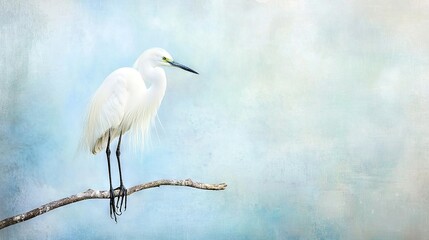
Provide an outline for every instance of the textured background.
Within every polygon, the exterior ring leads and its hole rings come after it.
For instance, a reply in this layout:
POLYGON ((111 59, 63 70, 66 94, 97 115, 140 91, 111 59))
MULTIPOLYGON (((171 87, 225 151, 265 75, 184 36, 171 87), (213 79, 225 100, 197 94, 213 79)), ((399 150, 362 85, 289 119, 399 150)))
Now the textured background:
POLYGON ((109 217, 108 201, 94 200, 74 204, 0 231, 0 239, 314 239, 422 239, 429 234, 429 108, 429 2, 400 0, 322 1, 310 0, 214 1, 12 1, 0 0, 0 219, 25 211, 47 202, 91 188, 104 189, 108 188, 107 165, 102 154, 94 158, 76 152, 81 130, 82 118, 91 95, 109 73, 119 67, 131 65, 143 50, 156 46, 166 48, 176 59, 200 72, 198 76, 174 69, 167 69, 168 87, 159 115, 164 131, 158 124, 158 135, 153 130, 151 146, 142 153, 123 149, 123 168, 126 186, 163 178, 187 178, 207 182, 225 182, 230 185, 225 192, 210 192, 186 188, 165 187, 141 192, 129 198, 129 208, 116 224, 109 217))

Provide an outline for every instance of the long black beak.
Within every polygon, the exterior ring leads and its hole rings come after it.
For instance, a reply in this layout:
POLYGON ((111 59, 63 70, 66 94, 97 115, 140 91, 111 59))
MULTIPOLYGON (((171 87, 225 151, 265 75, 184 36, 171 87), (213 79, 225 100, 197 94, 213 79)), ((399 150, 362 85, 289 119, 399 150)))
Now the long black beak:
POLYGON ((182 69, 186 71, 187 71, 191 72, 195 74, 199 74, 199 73, 195 71, 188 67, 174 61, 172 61, 168 63, 172 64, 171 65, 182 69))

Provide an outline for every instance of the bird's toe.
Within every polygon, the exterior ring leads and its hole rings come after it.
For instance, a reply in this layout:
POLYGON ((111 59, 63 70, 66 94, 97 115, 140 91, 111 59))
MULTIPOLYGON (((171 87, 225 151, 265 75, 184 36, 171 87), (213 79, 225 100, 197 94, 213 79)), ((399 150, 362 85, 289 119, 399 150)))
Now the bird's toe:
POLYGON ((118 200, 117 198, 116 205, 116 209, 119 214, 117 215, 121 215, 122 213, 122 209, 124 206, 124 211, 126 210, 127 202, 127 195, 128 193, 126 188, 122 184, 116 189, 119 189, 118 200))
POLYGON ((110 202, 109 206, 110 210, 110 217, 115 220, 116 223, 117 221, 117 217, 118 213, 116 211, 114 199, 114 190, 112 189, 110 189, 110 198, 109 196, 110 202))

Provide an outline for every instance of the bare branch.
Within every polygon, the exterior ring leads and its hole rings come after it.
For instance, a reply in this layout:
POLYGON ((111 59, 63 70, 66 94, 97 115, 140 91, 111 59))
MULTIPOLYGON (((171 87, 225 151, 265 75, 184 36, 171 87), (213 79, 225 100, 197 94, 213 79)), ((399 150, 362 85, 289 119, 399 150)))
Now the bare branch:
MULTIPOLYGON (((109 191, 101 191, 89 189, 84 192, 79 193, 74 195, 51 202, 43 205, 30 211, 11 217, 4 219, 0 221, 0 229, 22 222, 43 214, 57 208, 70 204, 84 200, 91 199, 109 199, 109 191)), ((224 183, 218 184, 208 184, 204 183, 194 182, 190 179, 184 180, 160 180, 138 185, 128 188, 127 196, 134 193, 145 189, 157 187, 164 185, 179 186, 183 186, 206 190, 223 190, 228 186, 224 183)), ((119 193, 119 189, 114 191, 115 197, 117 197, 119 193)))

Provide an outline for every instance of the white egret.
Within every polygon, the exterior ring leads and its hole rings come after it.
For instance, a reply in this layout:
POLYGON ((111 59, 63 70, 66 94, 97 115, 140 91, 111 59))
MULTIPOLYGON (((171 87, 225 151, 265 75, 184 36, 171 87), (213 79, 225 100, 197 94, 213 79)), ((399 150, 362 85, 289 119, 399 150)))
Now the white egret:
POLYGON ((84 146, 94 154, 96 154, 106 148, 110 186, 110 216, 116 220, 117 216, 122 214, 122 208, 125 198, 124 212, 126 209, 127 195, 127 191, 123 184, 120 160, 120 148, 122 135, 128 131, 143 135, 143 140, 149 129, 150 125, 157 113, 159 107, 164 96, 167 82, 165 72, 162 67, 173 66, 197 74, 197 72, 174 61, 172 57, 166 50, 159 48, 151 48, 142 53, 135 63, 133 68, 127 67, 117 69, 108 76, 97 90, 94 95, 90 103, 87 117, 86 126, 84 130, 83 139, 84 146), (110 163, 110 143, 115 137, 119 137, 116 152, 120 181, 119 191, 119 195, 115 206, 114 191, 112 187, 112 183, 110 163), (144 80, 150 83, 149 89, 146 86, 144 80))

